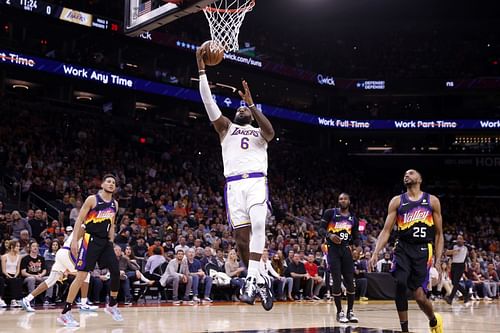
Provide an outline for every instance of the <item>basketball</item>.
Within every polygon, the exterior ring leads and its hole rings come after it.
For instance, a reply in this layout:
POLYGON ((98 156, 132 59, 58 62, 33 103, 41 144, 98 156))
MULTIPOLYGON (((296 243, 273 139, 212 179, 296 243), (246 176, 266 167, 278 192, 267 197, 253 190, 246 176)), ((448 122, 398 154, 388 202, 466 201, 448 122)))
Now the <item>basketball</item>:
POLYGON ((209 66, 213 66, 217 65, 222 61, 224 56, 224 51, 222 50, 211 51, 211 45, 213 42, 209 40, 209 41, 204 42, 201 46, 201 48, 205 50, 206 52, 203 58, 204 63, 209 66))

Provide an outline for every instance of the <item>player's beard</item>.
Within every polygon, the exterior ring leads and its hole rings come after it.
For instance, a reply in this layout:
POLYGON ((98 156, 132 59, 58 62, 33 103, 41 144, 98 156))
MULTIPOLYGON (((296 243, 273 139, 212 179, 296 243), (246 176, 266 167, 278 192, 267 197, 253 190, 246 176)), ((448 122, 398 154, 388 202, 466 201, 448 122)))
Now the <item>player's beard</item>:
POLYGON ((243 126, 250 124, 251 124, 252 120, 251 116, 248 116, 236 114, 233 121, 237 124, 243 126))

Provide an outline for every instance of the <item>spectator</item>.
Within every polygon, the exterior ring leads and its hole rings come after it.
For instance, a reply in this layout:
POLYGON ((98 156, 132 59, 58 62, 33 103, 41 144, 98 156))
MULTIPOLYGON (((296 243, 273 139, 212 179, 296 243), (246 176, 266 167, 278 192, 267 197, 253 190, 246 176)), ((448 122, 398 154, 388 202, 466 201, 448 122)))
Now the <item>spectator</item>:
POLYGON ((386 272, 386 273, 390 272, 392 265, 391 256, 390 252, 386 251, 383 255, 383 258, 378 261, 377 260, 376 268, 377 272, 386 272))
MULTIPOLYGON (((233 289, 233 293, 232 298, 233 301, 239 301, 239 297, 240 291, 244 283, 244 276, 245 268, 240 265, 236 252, 233 248, 229 252, 227 260, 224 265, 225 267, 225 272, 231 279, 230 285, 233 289)), ((217 250, 217 257, 218 261, 221 260, 219 255, 224 252, 221 250, 217 250)))
MULTIPOLYGON (((36 286, 47 279, 47 269, 45 264, 45 260, 39 253, 39 247, 37 242, 32 242, 29 246, 29 254, 21 260, 21 275, 24 279, 24 283, 27 287, 29 294, 34 290, 36 286)), ((51 300, 50 299, 53 293, 53 286, 46 291, 46 295, 45 299, 44 304, 50 304, 51 300)))
POLYGON ((42 243, 46 232, 47 232, 48 224, 47 226, 47 221, 43 219, 43 214, 42 210, 39 209, 35 211, 34 218, 30 220, 29 219, 29 224, 31 227, 31 231, 33 231, 29 234, 39 243, 42 243))
POLYGON ((307 256, 307 260, 304 264, 307 273, 311 278, 313 282, 311 285, 311 289, 307 291, 305 299, 310 300, 310 299, 317 300, 321 299, 318 296, 321 289, 325 284, 322 278, 318 274, 318 266, 315 262, 315 258, 313 254, 310 254, 307 256))
MULTIPOLYGON (((139 237, 137 240, 137 244, 133 246, 133 252, 135 257, 144 258, 146 257, 146 253, 147 254, 150 256, 148 252, 149 250, 145 243, 145 241, 144 237, 139 237)), ((162 254, 162 252, 160 249, 160 254, 162 254)), ((152 256, 153 252, 153 250, 151 254, 152 256)))
POLYGON ((104 289, 104 294, 108 297, 110 290, 110 271, 106 268, 99 268, 97 263, 95 267, 91 273, 91 277, 90 282, 91 286, 90 288, 91 292, 89 298, 91 298, 93 304, 99 304, 101 301, 101 296, 104 289))
POLYGON ((149 257, 146 263, 145 268, 145 273, 144 273, 147 278, 151 280, 159 281, 162 274, 157 274, 157 270, 167 263, 166 259, 165 258, 162 254, 161 248, 160 247, 156 247, 153 251, 153 255, 149 257))
POLYGON ((76 200, 75 205, 71 210, 69 216, 69 225, 74 226, 75 223, 79 213, 82 206, 82 201, 80 200, 76 200))
POLYGON ((207 303, 211 303, 213 301, 210 297, 211 293, 212 281, 212 277, 208 276, 202 268, 200 261, 194 257, 196 251, 192 248, 188 249, 188 250, 186 255, 190 274, 192 281, 193 301, 198 304, 201 300, 198 298, 199 292, 199 286, 204 284, 204 296, 202 301, 207 303))
POLYGON ((27 230, 28 232, 28 238, 30 238, 32 234, 32 228, 31 226, 26 219, 23 219, 20 214, 17 210, 14 210, 11 215, 12 221, 13 219, 12 226, 12 234, 13 238, 20 239, 20 234, 22 230, 27 230))
POLYGON ((312 290, 313 285, 313 281, 310 276, 307 272, 304 265, 300 260, 300 253, 294 253, 292 261, 289 264, 286 271, 285 276, 293 278, 293 290, 292 294, 295 300, 301 299, 299 293, 302 287, 303 291, 312 290))
MULTIPOLYGON (((287 299, 284 295, 285 284, 288 279, 282 276, 275 271, 271 262, 269 259, 269 254, 268 249, 265 248, 263 251, 260 263, 260 268, 261 274, 265 274, 270 276, 272 280, 273 294, 276 300, 280 300, 284 301, 287 299)), ((287 289, 291 291, 291 287, 294 280, 290 279, 291 282, 287 289)))
POLYGON ((368 281, 365 274, 368 272, 367 265, 367 261, 360 260, 359 253, 355 248, 352 252, 354 267, 354 275, 356 290, 356 292, 359 296, 359 301, 367 301, 368 299, 366 296, 368 281))
POLYGON ((150 247, 149 245, 148 252, 148 256, 152 256, 155 249, 155 248, 159 248, 160 250, 160 254, 163 255, 164 255, 164 250, 162 246, 161 245, 161 240, 160 238, 156 238, 155 237, 154 242, 150 247))
POLYGON ((176 253, 180 250, 181 250, 185 253, 187 253, 187 251, 189 248, 189 247, 186 243, 186 238, 181 236, 179 239, 179 241, 178 245, 175 246, 174 251, 176 253))
POLYGON ((19 303, 22 297, 22 285, 23 281, 21 277, 21 256, 19 252, 20 248, 19 242, 15 240, 10 240, 6 247, 8 252, 1 257, 1 262, 2 272, 5 279, 5 284, 10 293, 10 297, 12 298, 10 306, 12 308, 17 308, 21 307, 20 303, 19 303))
POLYGON ((293 278, 291 277, 285 277, 285 272, 286 268, 284 266, 284 262, 282 256, 282 252, 278 250, 273 256, 271 264, 274 270, 279 276, 284 278, 285 280, 286 281, 282 284, 284 289, 286 286, 287 292, 287 296, 285 299, 285 292, 283 288, 282 294, 283 295, 282 299, 284 300, 289 299, 287 300, 293 301, 294 300, 292 296, 293 282, 293 278))
POLYGON ((497 294, 498 286, 500 281, 492 263, 488 263, 487 270, 482 280, 483 284, 485 299, 486 300, 496 299, 497 298, 497 294))
POLYGON ((56 254, 57 252, 60 248, 60 244, 57 240, 53 240, 50 244, 50 248, 43 254, 43 258, 44 258, 47 271, 48 272, 50 273, 52 266, 55 262, 56 258, 56 254))
POLYGON ((161 287, 165 287, 167 284, 171 284, 173 288, 173 305, 180 305, 180 302, 178 298, 180 283, 186 284, 185 293, 183 298, 183 302, 193 305, 194 303, 190 301, 189 296, 191 290, 192 284, 192 278, 189 273, 189 269, 187 264, 187 260, 184 259, 184 250, 178 250, 174 259, 169 262, 166 270, 163 274, 160 280, 161 287))

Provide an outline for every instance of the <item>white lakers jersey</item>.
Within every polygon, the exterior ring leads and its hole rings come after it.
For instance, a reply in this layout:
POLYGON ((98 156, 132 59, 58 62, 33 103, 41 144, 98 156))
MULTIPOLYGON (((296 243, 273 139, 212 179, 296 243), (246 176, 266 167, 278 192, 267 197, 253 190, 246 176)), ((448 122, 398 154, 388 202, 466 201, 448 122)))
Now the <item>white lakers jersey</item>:
MULTIPOLYGON (((75 231, 73 231, 67 238, 64 242, 63 246, 65 247, 69 247, 71 246, 71 242, 73 238, 75 231)), ((78 241, 78 247, 80 247, 82 240, 82 238, 81 237, 78 241)))
POLYGON ((268 163, 267 152, 267 141, 262 137, 260 128, 256 128, 250 125, 241 126, 233 123, 230 126, 224 138, 221 143, 224 168, 224 176, 226 177, 254 172, 260 172, 267 174, 268 163))

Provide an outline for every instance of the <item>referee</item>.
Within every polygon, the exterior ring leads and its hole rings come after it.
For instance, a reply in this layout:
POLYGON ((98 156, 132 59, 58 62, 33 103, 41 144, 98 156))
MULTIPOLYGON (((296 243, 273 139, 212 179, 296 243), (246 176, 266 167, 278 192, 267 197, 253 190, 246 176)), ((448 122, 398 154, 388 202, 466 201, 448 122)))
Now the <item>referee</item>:
POLYGON ((446 255, 452 256, 451 272, 453 289, 450 295, 445 297, 446 302, 451 305, 453 301, 455 295, 458 289, 463 295, 464 303, 466 303, 470 300, 470 296, 467 288, 462 287, 459 282, 464 272, 465 268, 465 261, 467 257, 468 251, 467 247, 465 245, 464 239, 462 235, 457 236, 456 244, 454 245, 452 250, 447 250, 446 255))

